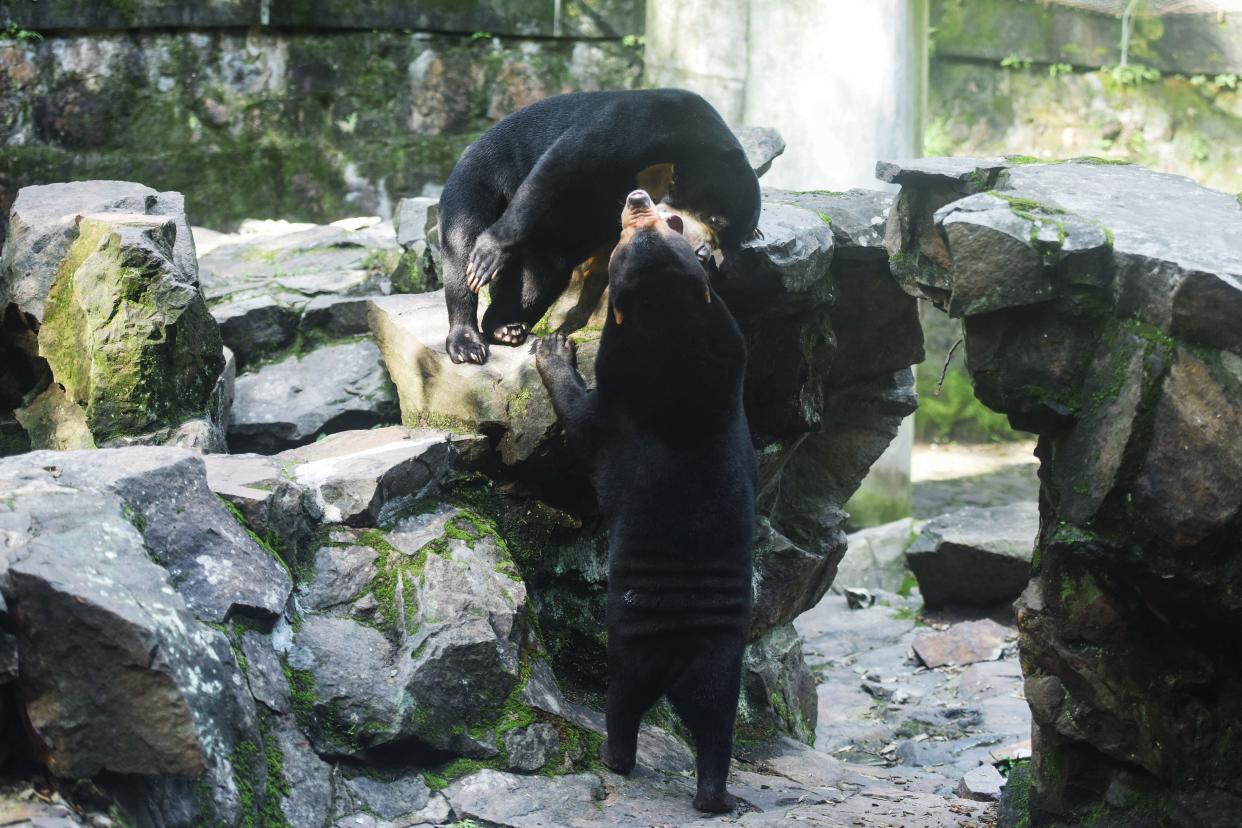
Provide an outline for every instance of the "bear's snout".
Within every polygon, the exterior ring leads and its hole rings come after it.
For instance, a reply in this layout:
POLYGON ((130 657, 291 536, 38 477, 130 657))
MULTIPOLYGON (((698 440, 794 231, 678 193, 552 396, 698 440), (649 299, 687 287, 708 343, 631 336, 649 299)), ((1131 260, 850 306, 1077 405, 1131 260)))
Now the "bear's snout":
POLYGON ((649 209, 653 206, 653 202, 650 196, 645 190, 638 189, 631 192, 627 197, 626 204, 630 209, 635 210, 649 209))

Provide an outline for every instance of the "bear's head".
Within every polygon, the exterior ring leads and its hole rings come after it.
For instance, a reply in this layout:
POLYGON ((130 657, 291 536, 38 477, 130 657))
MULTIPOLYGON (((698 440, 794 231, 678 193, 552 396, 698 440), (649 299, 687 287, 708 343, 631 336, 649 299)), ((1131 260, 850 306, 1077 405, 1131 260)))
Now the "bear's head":
POLYGON ((669 191, 663 201, 674 209, 700 218, 711 230, 718 248, 727 256, 735 252, 746 242, 754 237, 761 211, 761 200, 759 182, 743 151, 737 147, 706 150, 695 158, 678 162, 669 191))
POLYGON ((638 189, 628 194, 622 214, 622 234, 609 262, 609 289, 613 315, 617 324, 623 324, 626 318, 645 317, 642 324, 675 313, 683 313, 687 305, 712 303, 712 294, 708 274, 702 263, 704 241, 697 244, 686 236, 686 219, 678 213, 660 209, 645 190, 638 189))

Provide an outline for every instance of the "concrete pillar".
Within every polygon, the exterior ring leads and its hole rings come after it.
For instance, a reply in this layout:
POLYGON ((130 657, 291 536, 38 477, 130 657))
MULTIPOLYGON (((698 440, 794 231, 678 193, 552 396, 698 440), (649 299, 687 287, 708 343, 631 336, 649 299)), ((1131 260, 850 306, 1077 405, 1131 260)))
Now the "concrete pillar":
POLYGON ((765 177, 764 184, 789 189, 841 189, 882 186, 874 179, 874 164, 879 159, 917 156, 920 152, 926 87, 928 0, 648 0, 645 56, 647 85, 687 87, 705 95, 730 123, 777 127, 788 142, 787 150, 765 177))

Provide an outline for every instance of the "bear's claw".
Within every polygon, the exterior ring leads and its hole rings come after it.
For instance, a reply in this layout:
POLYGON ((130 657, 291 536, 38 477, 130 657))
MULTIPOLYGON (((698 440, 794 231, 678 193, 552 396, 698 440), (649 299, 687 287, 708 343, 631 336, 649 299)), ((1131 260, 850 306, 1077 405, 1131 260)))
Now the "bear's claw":
POLYGON ((529 333, 529 327, 524 323, 518 322, 500 326, 494 329, 491 334, 492 340, 497 343, 512 346, 521 345, 526 339, 529 333))
POLYGON ((510 259, 510 252, 488 232, 484 232, 475 242, 466 271, 467 287, 476 294, 486 285, 494 280, 510 259))
POLYGON ((489 349, 479 332, 464 327, 451 329, 446 341, 446 350, 453 363, 458 364, 465 362, 477 364, 483 364, 487 362, 489 355, 489 349))

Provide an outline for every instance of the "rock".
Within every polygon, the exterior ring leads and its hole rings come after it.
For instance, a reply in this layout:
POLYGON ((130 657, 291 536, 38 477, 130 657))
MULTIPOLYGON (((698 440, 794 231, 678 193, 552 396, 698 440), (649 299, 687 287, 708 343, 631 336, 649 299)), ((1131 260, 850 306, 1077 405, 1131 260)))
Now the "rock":
POLYGON ((1006 628, 990 619, 955 623, 947 631, 926 633, 916 637, 913 646, 915 654, 924 665, 930 668, 957 665, 966 665, 984 661, 992 661, 1000 658, 1010 634, 1006 628))
POLYGON ((271 453, 310 442, 319 435, 395 422, 400 417, 394 390, 386 374, 378 349, 370 341, 361 340, 350 343, 326 346, 273 363, 239 377, 236 384, 236 397, 229 426, 229 443, 233 451, 271 453))
POLYGON ((155 224, 160 216, 173 222, 173 228, 168 233, 172 248, 168 253, 173 268, 192 282, 196 281, 197 270, 193 240, 185 216, 184 201, 180 193, 172 192, 161 193, 140 184, 120 181, 81 181, 25 187, 20 190, 12 208, 0 263, 0 308, 14 303, 21 312, 41 323, 49 295, 61 264, 65 261, 79 236, 78 217, 91 214, 112 213, 150 216, 155 224))
POLYGON ((212 314, 219 325, 222 340, 228 347, 240 349, 244 363, 248 364, 261 355, 280 351, 293 343, 298 331, 302 310, 306 305, 301 302, 291 305, 282 303, 277 297, 265 294, 250 296, 213 305, 212 314))
POLYGON ((320 758, 313 750, 307 739, 292 721, 282 718, 272 737, 280 754, 280 767, 282 791, 288 791, 280 798, 279 809, 290 826, 321 826, 327 824, 333 811, 333 782, 334 768, 320 758))
POLYGON ((139 530, 131 523, 132 512, 120 495, 75 484, 70 474, 54 474, 53 460, 67 455, 46 455, 29 463, 4 462, 0 486, 8 515, 25 515, 27 530, 9 536, 5 575, 1 582, 8 601, 23 607, 16 631, 22 666, 19 686, 33 740, 52 772, 65 777, 87 778, 101 771, 144 775, 181 774, 192 778, 227 762, 227 755, 252 717, 233 690, 241 684, 225 636, 197 622, 161 567, 151 561, 139 530))
POLYGON ((304 307, 299 325, 303 335, 312 335, 321 331, 331 337, 361 336, 369 333, 368 312, 368 297, 361 297, 324 295, 313 298, 304 307))
POLYGON ((875 605, 876 598, 875 595, 865 589, 848 587, 844 589, 844 594, 850 609, 861 609, 875 605))
POLYGON ((807 743, 813 742, 817 716, 816 680, 804 661, 800 640, 792 624, 786 624, 752 643, 745 653, 743 664, 743 700, 739 703, 740 715, 748 728, 766 728, 791 735, 807 743))
POLYGON ((759 225, 763 238, 747 242, 729 262, 723 294, 739 315, 756 308, 763 308, 769 312, 783 306, 783 302, 824 301, 830 283, 826 276, 834 254, 833 234, 828 223, 815 212, 779 202, 768 201, 764 203, 759 225))
MULTIPOLYGON (((225 365, 218 332, 200 293, 184 216, 110 212, 81 216, 72 229, 58 225, 53 238, 45 239, 34 229, 11 238, 6 248, 7 275, 0 275, 0 284, 9 284, 19 307, 30 306, 30 318, 39 318, 37 353, 46 363, 47 387, 17 415, 28 433, 37 436, 31 447, 86 448, 128 435, 139 435, 183 422, 207 410, 225 365), (30 247, 33 235, 46 242, 46 248, 30 247)), ((91 189, 81 192, 68 185, 48 197, 56 209, 71 209, 70 203, 90 203, 91 189)), ((30 200, 39 201, 46 188, 31 188, 30 200)), ((153 203, 169 206, 152 193, 153 203)))
POLYGON ((503 738, 509 761, 509 769, 521 772, 534 772, 543 767, 548 760, 550 754, 554 754, 559 746, 559 737, 554 727, 546 722, 539 722, 522 729, 508 731, 503 738))
MULTIPOLYGON (((504 465, 515 465, 559 451, 555 456, 566 459, 561 439, 550 433, 556 418, 527 346, 518 348, 492 347, 490 360, 484 365, 452 365, 445 350, 448 322, 442 292, 371 299, 370 306, 371 328, 399 395, 403 422, 467 433, 482 429, 499 433, 498 454, 504 465)), ((577 360, 589 384, 593 382, 595 342, 581 342, 577 360)))
POLYGON ((167 570, 170 581, 190 611, 201 620, 219 624, 235 613, 268 619, 282 613, 291 588, 289 575, 270 550, 262 548, 226 510, 208 488, 203 458, 180 449, 137 447, 131 448, 67 453, 40 452, 0 461, 0 484, 16 485, 35 474, 84 492, 106 492, 119 497, 133 526, 140 532, 148 556, 167 570))
POLYGON ((593 774, 578 774, 555 777, 525 777, 492 770, 482 770, 450 785, 444 792, 456 815, 464 819, 480 820, 487 824, 497 824, 519 828, 551 828, 556 825, 572 824, 585 805, 602 800, 606 795, 600 778, 593 774))
POLYGON ((1233 521, 1242 510, 1242 492, 1236 484, 1242 471, 1242 372, 1231 375, 1222 367, 1215 370, 1186 348, 1179 348, 1164 383, 1162 396, 1156 407, 1152 439, 1144 467, 1134 485, 1134 501, 1152 523, 1157 534, 1177 548, 1191 547, 1233 521))
POLYGON ((422 430, 409 430, 395 426, 389 428, 339 433, 316 443, 277 455, 277 461, 286 469, 294 485, 302 489, 304 509, 321 522, 376 526, 412 505, 445 478, 452 468, 455 453, 445 433, 422 430))
POLYGON ((356 330, 359 309, 347 310, 324 310, 334 300, 388 293, 392 288, 391 280, 401 255, 391 226, 377 219, 328 225, 288 225, 242 234, 214 247, 201 258, 203 288, 226 343, 235 353, 242 370, 263 357, 277 352, 291 345, 299 332, 332 335, 360 333, 356 330))
POLYGON ((915 536, 914 519, 906 518, 897 521, 852 533, 847 537, 848 548, 838 567, 833 589, 838 592, 848 588, 881 589, 894 593, 902 586, 906 571, 905 553, 915 536))
POLYGON ((916 576, 923 599, 930 608, 949 604, 970 604, 988 606, 1016 598, 1026 586, 1031 574, 1031 560, 1040 525, 1038 504, 1019 503, 986 509, 972 507, 928 521, 905 554, 909 567, 916 576))
MULTIPOLYGON (((1242 376, 1237 320, 1242 304, 1242 234, 1233 231, 1242 216, 1233 195, 1203 189, 1187 179, 1089 159, 1048 164, 1007 161, 1003 170, 969 159, 936 164, 977 173, 954 181, 928 174, 925 162, 895 164, 886 176, 904 181, 889 221, 887 244, 905 289, 964 315, 968 365, 979 399, 1040 436, 1041 526, 1033 579, 1017 603, 1021 650, 1034 726, 1030 796, 1032 820, 1082 821, 1107 805, 1121 824, 1140 819, 1174 821, 1172 804, 1138 815, 1135 801, 1215 802, 1223 780, 1238 776, 1239 763, 1219 758, 1208 771, 1202 757, 1219 756, 1220 736, 1239 727, 1238 711, 1202 699, 1221 688, 1234 666, 1210 641, 1231 624, 1239 606, 1233 591, 1218 586, 1236 581, 1239 514, 1238 416, 1242 376), (999 198, 1030 228, 1025 240, 1018 224, 1002 228, 999 198), (1193 731, 1165 725, 1194 720, 1193 731), (1151 679, 1152 664, 1159 664, 1160 682, 1151 679)), ((999 719, 1010 715, 999 696, 984 701, 999 719)))
POLYGON ((284 673, 282 664, 273 646, 272 636, 248 630, 240 635, 241 654, 245 660, 245 671, 251 694, 256 700, 275 713, 288 714, 291 710, 291 698, 289 685, 284 673))
POLYGON ((965 774, 959 784, 957 791, 960 796, 971 800, 990 802, 1000 800, 1006 780, 992 764, 985 764, 965 774))
POLYGON ((314 565, 314 578, 308 586, 303 599, 307 608, 313 610, 324 610, 352 602, 367 589, 377 573, 375 565, 379 555, 369 547, 355 546, 339 547, 329 546, 320 548, 315 554, 314 565))
POLYGON ((393 820, 421 810, 427 806, 432 794, 421 776, 412 774, 391 780, 361 775, 345 780, 345 786, 356 803, 368 813, 385 820, 393 820))
POLYGON ((842 192, 817 191, 793 192, 765 188, 763 197, 769 201, 786 204, 815 212, 831 229, 834 241, 834 259, 849 261, 887 259, 888 255, 885 246, 886 224, 895 196, 887 192, 858 189, 842 192))
POLYGON ((786 147, 784 139, 776 129, 769 127, 736 127, 731 130, 740 143, 755 174, 760 177, 769 170, 773 161, 783 153, 786 147))
MULTIPOLYGON (((309 560, 320 547, 315 540, 315 527, 322 522, 366 526, 390 520, 425 496, 436 494, 464 455, 475 451, 485 438, 458 438, 448 433, 390 428, 338 433, 316 443, 272 456, 248 455, 209 455, 205 459, 210 487, 236 506, 257 531, 283 540, 290 550, 300 550, 309 560)), ((358 539, 347 530, 339 542, 349 545, 358 539)))
POLYGON ((443 286, 440 271, 440 255, 437 200, 433 198, 417 197, 402 199, 397 206, 394 218, 397 241, 404 252, 398 272, 393 278, 394 290, 405 293, 418 293, 436 290, 443 286))
POLYGON ((880 181, 907 186, 948 185, 964 189, 963 195, 987 190, 994 186, 1001 171, 1008 169, 1012 164, 1002 157, 984 158, 962 157, 930 157, 911 160, 891 161, 879 161, 876 167, 876 176, 880 181))
POLYGON ((379 604, 371 627, 346 618, 310 613, 295 632, 288 659, 296 685, 308 699, 313 717, 312 738, 319 753, 361 757, 378 747, 414 740, 436 751, 471 750, 456 737, 462 728, 502 720, 505 701, 520 681, 519 651, 531 645, 525 587, 507 573, 513 564, 495 536, 451 508, 407 516, 384 533, 367 533, 379 556, 379 572, 368 587, 379 604), (440 527, 427 539, 417 529, 432 526, 440 527))

